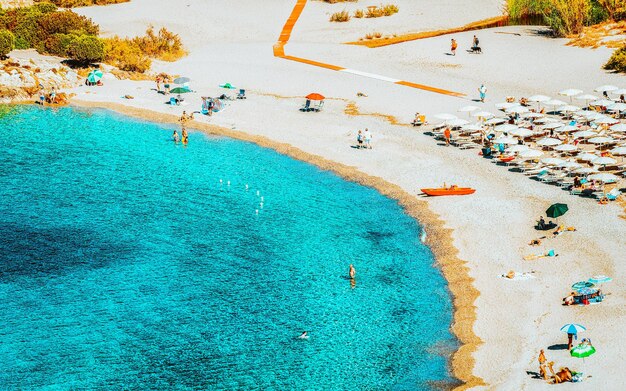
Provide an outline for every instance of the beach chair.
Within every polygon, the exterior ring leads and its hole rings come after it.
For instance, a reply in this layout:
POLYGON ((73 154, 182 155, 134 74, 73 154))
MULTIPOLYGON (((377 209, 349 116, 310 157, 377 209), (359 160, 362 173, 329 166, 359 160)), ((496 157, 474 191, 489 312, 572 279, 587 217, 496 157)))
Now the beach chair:
POLYGON ((240 89, 238 94, 236 98, 239 99, 247 99, 246 94, 246 93, 245 89, 240 89))
POLYGON ((308 99, 307 99, 304 105, 300 109, 301 112, 307 112, 311 111, 310 105, 311 103, 312 102, 308 99))
POLYGON ((311 108, 312 111, 316 112, 320 112, 322 109, 324 105, 324 101, 323 100, 319 102, 315 107, 311 108))

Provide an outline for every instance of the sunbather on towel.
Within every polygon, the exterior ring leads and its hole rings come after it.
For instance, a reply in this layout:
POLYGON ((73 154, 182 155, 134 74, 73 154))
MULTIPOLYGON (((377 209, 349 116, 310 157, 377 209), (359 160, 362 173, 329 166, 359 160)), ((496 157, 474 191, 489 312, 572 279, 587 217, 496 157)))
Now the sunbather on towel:
POLYGON ((543 258, 548 257, 556 257, 558 256, 553 249, 550 249, 549 251, 543 254, 532 254, 524 257, 524 260, 534 260, 543 258))

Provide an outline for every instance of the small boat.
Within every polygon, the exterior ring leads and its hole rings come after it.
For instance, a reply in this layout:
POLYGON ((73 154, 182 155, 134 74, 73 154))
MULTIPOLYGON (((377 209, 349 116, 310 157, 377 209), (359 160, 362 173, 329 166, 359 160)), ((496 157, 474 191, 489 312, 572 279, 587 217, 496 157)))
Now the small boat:
POLYGON ((445 186, 441 188, 424 188, 420 190, 424 193, 429 196, 434 196, 455 195, 467 195, 475 193, 475 189, 469 188, 459 187, 455 185, 448 187, 445 186))

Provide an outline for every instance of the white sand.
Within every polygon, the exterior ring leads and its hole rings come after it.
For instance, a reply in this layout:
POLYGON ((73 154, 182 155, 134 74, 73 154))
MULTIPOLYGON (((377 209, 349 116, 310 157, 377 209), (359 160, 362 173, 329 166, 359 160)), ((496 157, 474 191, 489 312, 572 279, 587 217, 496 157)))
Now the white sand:
MULTIPOLYGON (((271 50, 295 1, 285 0, 200 1, 133 0, 128 4, 77 10, 94 18, 106 34, 139 34, 150 23, 180 33, 191 54, 177 63, 154 63, 154 70, 189 76, 198 94, 186 95, 195 104, 181 108, 164 105, 165 98, 151 91, 153 83, 108 81, 103 88, 76 88, 77 99, 99 102, 115 102, 162 112, 180 113, 183 109, 200 110, 198 95, 219 96, 217 85, 227 81, 248 90, 249 100, 233 102, 227 110, 212 117, 212 123, 268 137, 383 178, 415 194, 420 187, 433 187, 444 182, 475 186, 477 193, 468 197, 426 199, 429 205, 453 230, 454 245, 468 264, 480 294, 474 331, 485 342, 475 353, 475 373, 489 385, 482 389, 517 390, 549 389, 548 385, 529 376, 525 371, 537 371, 537 352, 543 348, 551 362, 593 375, 582 387, 595 390, 621 390, 626 383, 624 329, 626 225, 616 205, 601 206, 590 200, 571 196, 555 187, 538 183, 479 158, 476 152, 443 147, 413 128, 394 126, 373 117, 349 117, 343 114, 346 101, 329 99, 322 113, 299 113, 303 98, 276 98, 267 94, 301 97, 314 90, 328 97, 355 100, 362 111, 388 113, 408 122, 417 110, 427 113, 452 112, 476 96, 481 81, 488 86, 488 102, 479 105, 492 112, 505 95, 528 96, 537 92, 555 97, 558 90, 577 87, 587 92, 604 83, 626 87, 626 78, 600 70, 610 53, 607 49, 590 50, 564 46, 565 41, 538 36, 536 27, 512 27, 478 31, 484 55, 469 55, 462 50, 470 45, 473 33, 455 34, 460 46, 457 57, 446 56, 450 35, 375 49, 338 44, 377 30, 400 33, 459 25, 498 14, 499 1, 398 1, 400 14, 382 20, 363 19, 336 26, 327 21, 329 12, 356 7, 309 2, 286 50, 289 54, 470 94, 467 99, 454 98, 274 58, 271 50), (561 301, 573 282, 603 273, 615 278, 606 289, 612 293, 602 304, 588 307, 561 307, 561 301), (527 246, 528 241, 538 236, 531 226, 552 202, 566 202, 571 210, 561 220, 579 230, 548 241, 539 248, 527 246), (547 350, 548 346, 568 341, 558 328, 572 321, 588 326, 585 336, 591 338, 599 353, 584 362, 570 357, 566 350, 547 350), (353 150, 356 130, 367 127, 374 133, 374 150, 353 150), (497 276, 509 270, 537 270, 536 278, 528 281, 507 281, 497 276), (534 261, 522 261, 523 255, 554 248, 561 256, 534 261), (118 98, 128 93, 137 99, 128 101, 118 98), (368 94, 369 98, 356 98, 357 90, 368 94)), ((361 1, 358 6, 378 3, 361 1)))

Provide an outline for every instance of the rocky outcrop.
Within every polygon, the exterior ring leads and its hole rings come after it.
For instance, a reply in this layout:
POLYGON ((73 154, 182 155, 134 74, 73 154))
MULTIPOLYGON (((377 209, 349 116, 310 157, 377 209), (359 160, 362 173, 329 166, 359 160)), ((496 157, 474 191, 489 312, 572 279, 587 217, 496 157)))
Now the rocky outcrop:
POLYGON ((75 71, 59 63, 41 59, 36 60, 30 59, 29 60, 11 58, 0 63, 0 103, 11 103, 28 101, 32 101, 42 86, 45 91, 47 91, 54 87, 58 90, 75 87, 79 82, 79 76, 75 71))

